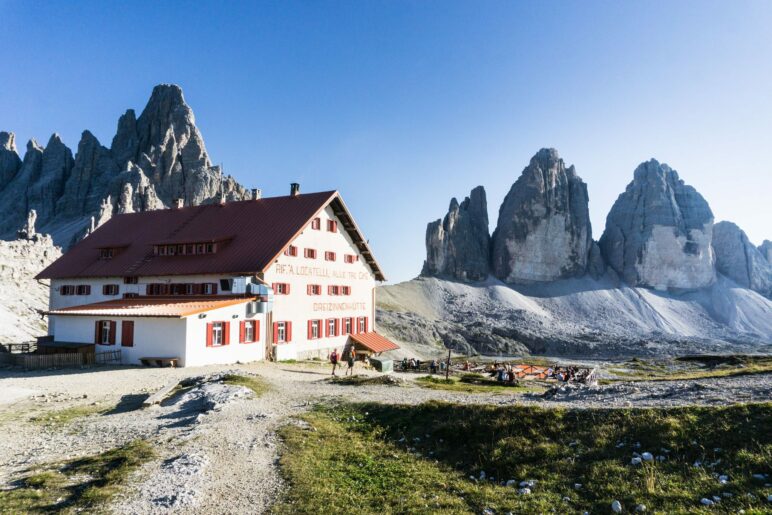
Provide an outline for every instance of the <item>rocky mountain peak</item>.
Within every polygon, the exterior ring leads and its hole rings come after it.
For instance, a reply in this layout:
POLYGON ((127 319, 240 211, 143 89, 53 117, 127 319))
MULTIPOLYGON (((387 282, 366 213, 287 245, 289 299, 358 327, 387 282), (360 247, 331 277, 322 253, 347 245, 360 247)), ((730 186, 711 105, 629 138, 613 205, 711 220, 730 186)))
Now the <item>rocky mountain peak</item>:
POLYGON ((12 180, 20 168, 22 163, 17 151, 15 143, 15 135, 10 132, 0 132, 0 187, 12 180))
POLYGON ((0 157, 0 237, 13 238, 31 208, 38 214, 37 222, 42 231, 51 233, 57 244, 67 246, 90 229, 91 217, 101 219, 112 214, 162 208, 171 204, 174 198, 182 198, 188 206, 219 200, 221 185, 226 201, 247 198, 247 191, 230 176, 222 177, 219 168, 212 166, 192 110, 185 100, 180 86, 164 84, 155 87, 139 118, 131 108, 118 119, 117 129, 110 148, 105 148, 89 130, 83 132, 75 158, 57 133, 52 136, 44 149, 31 139, 24 160, 20 161, 13 149, 12 133, 1 136, 0 157), (109 197, 117 202, 106 202, 109 197))
POLYGON ((724 221, 714 224, 712 245, 715 252, 716 268, 720 273, 731 279, 739 285, 753 290, 767 297, 772 298, 772 265, 762 253, 760 249, 751 244, 745 232, 732 222, 724 221))
POLYGON ((658 289, 696 289, 710 285, 715 279, 713 256, 711 249, 713 214, 704 198, 692 187, 685 184, 679 177, 676 171, 654 159, 639 164, 634 173, 633 180, 618 198, 607 217, 605 229, 600 244, 604 260, 631 285, 652 287, 658 289))
POLYGON ((497 226, 492 238, 492 271, 501 280, 512 283, 524 282, 547 281, 583 275, 587 270, 588 257, 592 247, 592 238, 586 185, 576 173, 573 166, 567 168, 555 149, 543 148, 534 155, 506 196, 500 208, 497 226))
POLYGON ((772 264, 772 241, 768 240, 764 240, 764 242, 758 248, 761 253, 770 264, 772 264))
POLYGON ((489 235, 486 193, 482 186, 477 186, 460 204, 455 197, 451 200, 448 212, 442 220, 437 220, 428 224, 426 234, 427 257, 421 275, 438 276, 446 276, 465 281, 486 279, 489 269, 489 235))

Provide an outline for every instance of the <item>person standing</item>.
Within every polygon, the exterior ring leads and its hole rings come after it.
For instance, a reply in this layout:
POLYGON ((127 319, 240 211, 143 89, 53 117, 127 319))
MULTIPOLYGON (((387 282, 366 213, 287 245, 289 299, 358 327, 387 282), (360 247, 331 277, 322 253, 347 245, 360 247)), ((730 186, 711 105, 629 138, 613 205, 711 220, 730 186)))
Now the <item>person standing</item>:
POLYGON ((354 347, 352 346, 347 356, 347 361, 348 367, 346 371, 345 375, 348 375, 350 372, 353 377, 353 372, 355 364, 355 361, 356 355, 354 347))
POLYGON ((336 349, 333 349, 332 353, 330 355, 330 361, 332 365, 332 375, 335 376, 336 367, 337 367, 339 359, 338 354, 336 349))

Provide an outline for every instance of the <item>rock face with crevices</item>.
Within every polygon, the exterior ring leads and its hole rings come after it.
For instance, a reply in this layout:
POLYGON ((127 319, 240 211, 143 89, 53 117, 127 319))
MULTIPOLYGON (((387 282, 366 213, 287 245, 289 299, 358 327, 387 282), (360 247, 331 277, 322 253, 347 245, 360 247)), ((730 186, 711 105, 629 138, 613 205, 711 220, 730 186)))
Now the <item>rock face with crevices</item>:
POLYGON ((87 233, 93 224, 114 214, 163 208, 171 205, 174 199, 181 198, 187 206, 216 201, 222 196, 227 200, 248 199, 248 192, 229 175, 221 180, 220 168, 212 165, 191 109, 184 100, 182 91, 178 86, 164 84, 155 87, 145 108, 138 119, 130 109, 119 119, 117 131, 110 148, 104 147, 90 131, 83 131, 75 157, 57 134, 52 135, 44 148, 31 139, 23 160, 17 154, 13 132, 0 132, 0 238, 11 240, 31 209, 37 211, 39 231, 52 235, 55 243, 66 247, 87 233))
POLYGON ((713 229, 713 246, 715 253, 717 271, 731 279, 739 285, 757 292, 772 299, 772 266, 758 248, 751 244, 745 232, 732 222, 723 221, 716 224, 713 229))
MULTIPOLYGON (((544 282, 584 275, 587 270, 588 260, 592 247, 592 234, 589 216, 587 186, 577 174, 573 166, 567 168, 555 149, 542 149, 535 155, 507 194, 500 208, 497 226, 492 237, 491 261, 493 275, 508 283, 544 282)), ((600 267, 596 254, 593 271, 600 267)))
POLYGON ((767 261, 768 263, 772 264, 772 241, 768 240, 764 240, 764 241, 758 248, 762 255, 767 261))
POLYGON ((482 280, 487 277, 489 270, 490 242, 488 230, 488 219, 486 195, 483 186, 478 186, 459 204, 455 197, 451 200, 448 212, 442 220, 437 220, 428 224, 426 234, 426 243, 427 257, 423 267, 422 275, 431 276, 446 276, 461 280, 482 280))
POLYGON ((607 217, 605 230, 599 242, 605 263, 613 269, 631 286, 644 286, 662 290, 689 290, 702 288, 711 285, 715 280, 714 258, 711 246, 713 227, 713 214, 707 202, 694 188, 685 184, 671 168, 653 159, 638 166, 634 173, 634 179, 616 201, 607 217))

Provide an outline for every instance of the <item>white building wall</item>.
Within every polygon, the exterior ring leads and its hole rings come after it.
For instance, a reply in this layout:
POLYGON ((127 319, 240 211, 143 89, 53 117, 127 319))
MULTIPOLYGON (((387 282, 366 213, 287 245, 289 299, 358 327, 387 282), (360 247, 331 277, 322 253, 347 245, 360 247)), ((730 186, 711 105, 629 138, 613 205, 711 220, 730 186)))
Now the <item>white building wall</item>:
POLYGON ((247 315, 246 304, 241 304, 206 312, 206 318, 199 318, 197 314, 186 318, 186 333, 187 337, 186 348, 186 366, 196 366, 210 364, 229 364, 239 362, 243 363, 265 359, 266 335, 266 314, 247 315), (206 347, 206 325, 213 322, 224 322, 230 324, 230 331, 229 344, 217 347, 206 347), (257 335, 257 341, 250 343, 239 343, 240 322, 246 320, 258 320, 260 325, 257 335))
MULTIPOLYGON (((274 345, 275 358, 279 360, 312 357, 326 357, 333 347, 342 350, 349 338, 345 334, 335 337, 323 337, 312 340, 308 339, 308 320, 320 319, 326 322, 327 318, 368 317, 368 330, 374 330, 374 300, 375 276, 369 266, 362 258, 350 264, 344 261, 344 254, 359 256, 359 251, 340 222, 336 233, 327 232, 327 220, 337 219, 329 206, 320 214, 321 225, 319 230, 311 229, 310 223, 291 243, 298 248, 298 255, 294 257, 282 254, 263 276, 269 285, 278 282, 290 284, 290 293, 286 295, 274 295, 272 321, 292 321, 292 342, 274 345), (328 294, 328 285, 351 286, 351 295, 332 296, 328 294), (313 296, 307 293, 307 284, 319 284, 322 288, 321 295, 313 296), (317 259, 304 258, 304 248, 313 248, 317 250, 317 259), (325 261, 325 251, 336 252, 336 262, 325 261)), ((272 328, 267 336, 272 337, 272 328)), ((344 329, 341 321, 340 332, 344 329)))
POLYGON ((141 364, 140 359, 147 357, 178 357, 180 366, 196 366, 210 364, 227 364, 239 362, 243 363, 264 359, 267 333, 266 328, 265 314, 247 315, 245 303, 206 312, 204 318, 194 315, 184 318, 143 317, 77 316, 51 315, 51 326, 55 328, 55 340, 62 342, 94 343, 95 325, 98 320, 110 320, 116 322, 116 345, 96 345, 96 353, 111 350, 121 350, 122 364, 141 364), (213 347, 206 347, 206 325, 210 322, 225 322, 230 324, 230 336, 228 345, 213 347), (240 325, 241 320, 260 320, 260 326, 255 343, 239 343, 240 325), (134 321, 134 347, 122 346, 122 324, 124 320, 134 321))
POLYGON ((145 317, 144 318, 126 317, 90 316, 72 316, 50 315, 51 321, 55 329, 55 340, 61 342, 94 343, 95 331, 95 325, 98 320, 111 320, 116 322, 116 345, 96 345, 96 353, 113 350, 121 350, 122 364, 140 364, 139 359, 143 357, 175 357, 180 359, 180 366, 185 366, 185 345, 186 319, 175 318, 145 317), (134 321, 134 347, 129 347, 122 346, 122 324, 124 320, 134 321))

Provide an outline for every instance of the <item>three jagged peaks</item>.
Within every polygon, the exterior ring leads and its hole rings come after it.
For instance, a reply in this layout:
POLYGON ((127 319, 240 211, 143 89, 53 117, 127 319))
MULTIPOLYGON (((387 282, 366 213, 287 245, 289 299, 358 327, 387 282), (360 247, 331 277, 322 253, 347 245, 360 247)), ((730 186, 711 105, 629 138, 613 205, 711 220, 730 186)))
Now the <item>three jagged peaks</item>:
MULTIPOLYGON (((90 229, 92 222, 108 219, 112 214, 162 208, 171 205, 175 198, 182 198, 187 206, 214 201, 220 194, 220 170, 212 165, 191 109, 185 101, 182 90, 178 85, 162 84, 154 87, 147 104, 138 118, 132 108, 120 117, 110 148, 104 147, 90 131, 83 131, 75 156, 55 133, 44 148, 31 139, 23 160, 18 157, 13 133, 0 132, 0 238, 11 238, 23 224, 30 210, 36 210, 39 231, 51 234, 57 244, 68 246, 90 229)), ((223 190, 228 200, 247 198, 247 191, 228 175, 223 182, 223 190)))
POLYGON ((487 212, 469 208, 473 198, 480 198, 485 205, 485 191, 480 185, 460 207, 454 199, 446 218, 428 224, 426 236, 427 257, 421 275, 448 277, 461 280, 481 280, 491 275, 507 283, 525 283, 546 282, 589 275, 596 279, 609 273, 615 281, 620 278, 629 285, 676 291, 700 289, 714 284, 717 272, 768 297, 772 296, 772 241, 755 248, 739 228, 726 222, 714 225, 713 213, 704 198, 693 188, 680 179, 676 171, 652 158, 635 169, 632 181, 617 199, 607 217, 605 229, 598 243, 593 240, 589 215, 587 186, 577 174, 573 166, 567 167, 555 149, 542 149, 535 154, 507 194, 500 208, 496 229, 489 237, 487 212))

